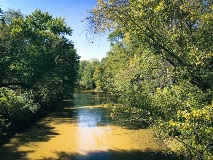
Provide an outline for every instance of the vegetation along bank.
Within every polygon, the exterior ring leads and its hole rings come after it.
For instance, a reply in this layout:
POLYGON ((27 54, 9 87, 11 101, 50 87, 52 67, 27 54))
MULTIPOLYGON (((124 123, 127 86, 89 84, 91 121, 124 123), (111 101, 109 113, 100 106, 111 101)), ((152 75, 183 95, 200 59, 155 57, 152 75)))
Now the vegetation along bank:
POLYGON ((112 93, 119 98, 123 105, 119 107, 112 107, 112 117, 119 122, 125 125, 130 123, 138 125, 142 122, 148 123, 156 132, 156 136, 163 140, 174 149, 177 154, 182 155, 189 159, 213 159, 213 126, 212 122, 213 118, 213 46, 213 2, 209 0, 202 1, 186 0, 181 1, 149 0, 99 0, 96 6, 91 10, 90 15, 87 19, 93 32, 98 33, 106 32, 110 31, 109 40, 111 43, 111 48, 106 57, 99 62, 94 60, 89 62, 84 61, 80 63, 80 69, 87 70, 87 74, 83 74, 80 81, 81 85, 87 88, 95 87, 98 89, 112 93))
POLYGON ((31 122, 48 113, 64 98, 70 97, 73 93, 77 78, 77 73, 79 61, 79 57, 76 53, 73 42, 67 39, 65 35, 71 35, 72 29, 66 25, 64 18, 53 18, 49 13, 38 10, 34 11, 31 15, 24 16, 20 11, 10 10, 1 13, 0 30, 0 100, 0 142, 2 142, 8 137, 29 125, 31 122))

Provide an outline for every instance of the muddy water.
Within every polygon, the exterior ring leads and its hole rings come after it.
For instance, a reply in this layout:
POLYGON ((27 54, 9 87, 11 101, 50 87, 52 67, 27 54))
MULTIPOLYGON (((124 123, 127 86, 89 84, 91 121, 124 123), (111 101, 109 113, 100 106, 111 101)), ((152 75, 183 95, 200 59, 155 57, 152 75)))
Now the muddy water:
POLYGON ((124 160, 139 159, 143 160, 158 159, 166 159, 166 157, 160 153, 167 148, 161 143, 153 139, 152 130, 148 129, 133 130, 133 129, 124 128, 110 124, 109 111, 103 104, 108 99, 107 95, 101 93, 87 92, 83 92, 79 92, 75 94, 75 100, 71 101, 64 101, 62 105, 54 112, 50 114, 45 118, 30 127, 22 133, 16 135, 6 144, 0 148, 0 159, 4 160, 77 160, 124 160))

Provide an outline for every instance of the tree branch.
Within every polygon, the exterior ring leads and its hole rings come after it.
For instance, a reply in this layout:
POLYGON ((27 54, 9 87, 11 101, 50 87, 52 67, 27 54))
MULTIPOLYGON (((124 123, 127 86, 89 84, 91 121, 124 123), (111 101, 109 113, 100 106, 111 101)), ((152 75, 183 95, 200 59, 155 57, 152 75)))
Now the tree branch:
POLYGON ((31 87, 27 84, 16 82, 13 82, 9 83, 0 83, 0 88, 4 87, 11 88, 11 86, 21 86, 26 88, 30 88, 31 87))

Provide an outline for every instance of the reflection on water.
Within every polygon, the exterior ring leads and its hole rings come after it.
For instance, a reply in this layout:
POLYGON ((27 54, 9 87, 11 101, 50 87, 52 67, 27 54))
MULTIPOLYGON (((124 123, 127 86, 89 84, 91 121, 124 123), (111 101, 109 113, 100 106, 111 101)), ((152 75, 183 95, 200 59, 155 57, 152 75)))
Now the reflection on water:
MULTIPOLYGON (((79 92, 75 94, 75 99, 72 101, 64 101, 62 105, 58 107, 56 111, 52 113, 20 134, 18 134, 11 139, 11 141, 0 148, 0 159, 5 160, 81 160, 116 160, 141 159, 145 160, 156 159, 167 159, 161 152, 167 149, 163 144, 154 140, 152 134, 152 130, 148 129, 132 130, 110 124, 109 114, 109 110, 101 104, 106 102, 109 97, 108 95, 102 93, 86 92, 79 92)), ((171 157, 167 158, 171 160, 171 157)))

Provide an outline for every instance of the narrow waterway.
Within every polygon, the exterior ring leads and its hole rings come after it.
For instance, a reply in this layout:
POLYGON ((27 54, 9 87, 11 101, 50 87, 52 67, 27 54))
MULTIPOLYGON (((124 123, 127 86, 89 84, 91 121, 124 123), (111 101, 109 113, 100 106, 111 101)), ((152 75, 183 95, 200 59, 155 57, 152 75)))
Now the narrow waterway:
POLYGON ((121 127, 111 124, 109 116, 109 109, 103 104, 107 102, 108 95, 101 93, 89 92, 83 91, 77 93, 74 95, 75 99, 65 101, 52 113, 35 124, 32 125, 22 133, 16 135, 6 144, 0 148, 0 160, 120 160, 138 160, 165 159, 167 158, 161 153, 167 149, 163 143, 155 141, 151 129, 145 129, 135 130, 121 127))

